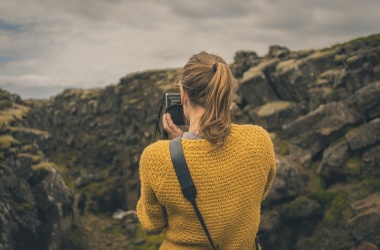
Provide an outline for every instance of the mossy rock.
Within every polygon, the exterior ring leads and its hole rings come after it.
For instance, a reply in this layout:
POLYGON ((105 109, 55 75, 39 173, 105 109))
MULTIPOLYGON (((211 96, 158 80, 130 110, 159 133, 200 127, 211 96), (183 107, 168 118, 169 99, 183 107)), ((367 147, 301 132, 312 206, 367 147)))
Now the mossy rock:
POLYGON ((329 204, 328 204, 324 214, 323 221, 325 223, 328 225, 340 227, 346 227, 347 225, 347 221, 353 216, 353 212, 350 206, 350 202, 348 198, 348 194, 342 191, 338 191, 340 192, 335 192, 331 193, 329 204))
POLYGON ((41 157, 40 155, 36 155, 28 153, 19 153, 17 156, 20 158, 30 158, 32 162, 32 164, 36 165, 41 162, 41 157))
POLYGON ((260 108, 258 112, 258 116, 263 117, 268 117, 274 115, 274 114, 279 112, 288 108, 292 105, 292 102, 284 101, 279 101, 275 102, 271 102, 266 104, 261 107, 260 108))
POLYGON ((280 210, 282 218, 283 217, 293 219, 302 219, 314 217, 318 215, 321 211, 320 212, 321 207, 320 206, 316 201, 309 198, 307 196, 301 195, 294 200, 282 206, 280 210))

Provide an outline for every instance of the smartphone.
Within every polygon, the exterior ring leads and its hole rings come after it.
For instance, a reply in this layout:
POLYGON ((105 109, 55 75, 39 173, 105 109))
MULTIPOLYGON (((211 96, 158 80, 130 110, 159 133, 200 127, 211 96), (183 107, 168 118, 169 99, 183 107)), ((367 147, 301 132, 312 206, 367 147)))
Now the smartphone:
POLYGON ((180 93, 166 93, 166 99, 165 97, 166 103, 166 113, 168 113, 170 114, 174 124, 179 125, 185 125, 184 115, 183 110, 183 106, 181 103, 181 98, 180 93))

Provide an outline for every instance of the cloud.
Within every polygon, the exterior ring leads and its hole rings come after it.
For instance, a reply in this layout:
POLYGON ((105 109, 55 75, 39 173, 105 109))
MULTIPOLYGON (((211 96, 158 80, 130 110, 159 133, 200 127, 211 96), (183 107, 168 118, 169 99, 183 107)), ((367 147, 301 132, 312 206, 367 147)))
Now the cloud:
POLYGON ((130 72, 161 68, 182 67, 192 54, 205 50, 222 56, 227 62, 231 62, 236 51, 241 50, 254 50, 263 55, 267 53, 269 45, 278 44, 286 46, 293 50, 324 47, 360 36, 379 32, 380 17, 377 12, 380 6, 379 0, 364 0, 359 2, 354 0, 291 0, 287 1, 273 0, 214 0, 204 1, 164 0, 160 1, 148 0, 133 1, 129 0, 29 0, 27 4, 21 0, 3 0, 0 9, 0 87, 19 91, 22 97, 29 97, 39 95, 31 89, 47 88, 49 93, 40 92, 43 98, 52 91, 67 87, 92 88, 117 82, 119 78, 130 72))

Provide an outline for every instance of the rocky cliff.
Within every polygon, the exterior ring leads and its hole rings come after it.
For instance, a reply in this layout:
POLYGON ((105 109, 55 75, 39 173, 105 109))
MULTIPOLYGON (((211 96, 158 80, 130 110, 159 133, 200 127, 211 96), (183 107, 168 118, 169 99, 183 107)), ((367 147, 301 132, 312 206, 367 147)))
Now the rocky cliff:
MULTIPOLYGON (((267 233, 262 239, 263 249, 379 249, 380 245, 380 54, 380 35, 372 35, 320 50, 292 51, 282 46, 271 46, 267 55, 261 57, 252 51, 240 51, 236 53, 235 60, 231 67, 239 82, 239 86, 231 112, 236 123, 254 123, 262 126, 270 132, 275 146, 277 161, 277 176, 270 194, 263 204, 261 226, 267 233)), ((140 72, 123 77, 118 84, 114 84, 105 88, 88 90, 70 89, 48 100, 26 102, 29 109, 24 112, 25 118, 20 120, 20 126, 46 131, 49 135, 38 148, 47 160, 54 162, 60 169, 67 184, 76 191, 87 191, 89 195, 89 211, 110 214, 118 208, 133 209, 137 201, 138 163, 142 151, 153 139, 155 128, 154 122, 165 92, 173 91, 171 84, 180 70, 176 69, 140 72)), ((12 159, 9 155, 2 157, 8 161, 12 159)), ((11 135, 9 129, 4 134, 11 135)))
POLYGON ((12 250, 17 249, 24 249, 37 250, 46 249, 57 250, 61 248, 68 237, 69 231, 72 225, 72 204, 74 200, 73 193, 65 184, 55 164, 47 161, 41 149, 48 147, 51 138, 48 132, 29 128, 21 125, 21 121, 30 109, 18 96, 10 94, 0 89, 0 249, 12 250))

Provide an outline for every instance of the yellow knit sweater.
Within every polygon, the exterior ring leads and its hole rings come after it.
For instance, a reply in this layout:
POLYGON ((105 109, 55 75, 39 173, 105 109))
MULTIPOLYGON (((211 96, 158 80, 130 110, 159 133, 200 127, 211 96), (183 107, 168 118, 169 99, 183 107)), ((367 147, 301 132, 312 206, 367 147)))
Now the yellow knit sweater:
MULTIPOLYGON (((210 153, 212 146, 206 139, 195 140, 181 139, 185 158, 197 190, 197 203, 214 243, 219 246, 219 250, 246 249, 254 249, 254 239, 257 232, 260 220, 260 208, 261 202, 268 193, 274 178, 276 170, 275 156, 271 140, 267 132, 262 127, 251 125, 231 125, 231 133, 223 147, 210 153)), ((169 140, 157 142, 147 147, 142 154, 140 162, 141 196, 137 206, 138 217, 142 226, 149 230, 153 230, 166 228, 165 237, 160 249, 211 249, 210 245, 190 202, 184 198, 170 158, 169 140)))

